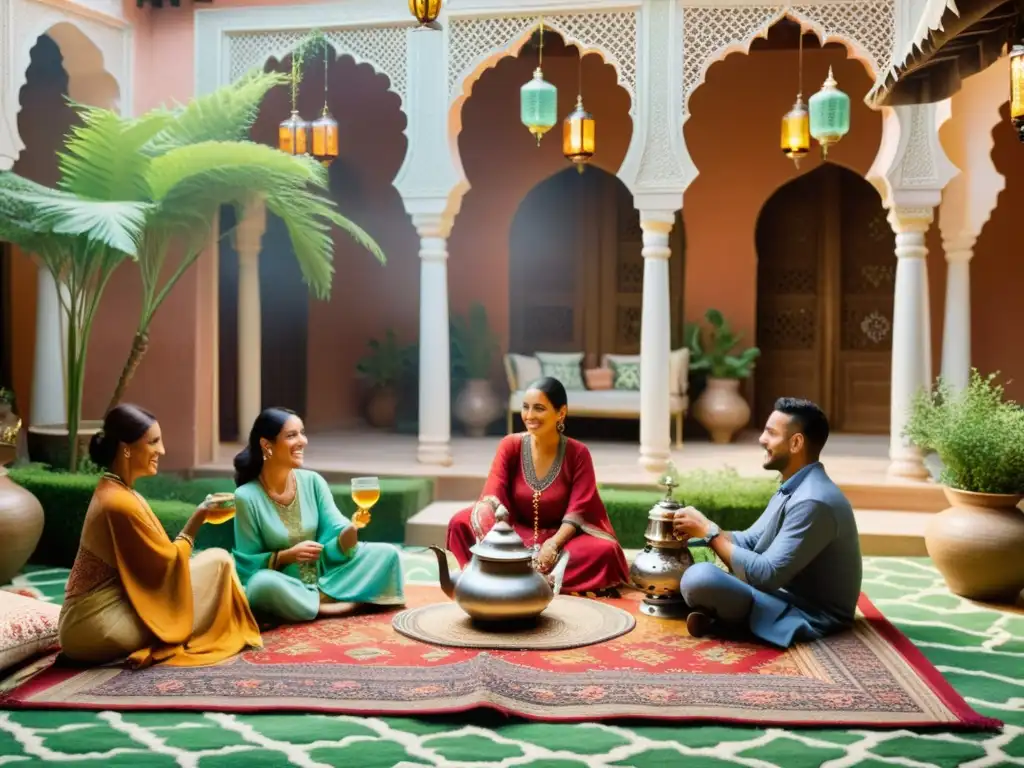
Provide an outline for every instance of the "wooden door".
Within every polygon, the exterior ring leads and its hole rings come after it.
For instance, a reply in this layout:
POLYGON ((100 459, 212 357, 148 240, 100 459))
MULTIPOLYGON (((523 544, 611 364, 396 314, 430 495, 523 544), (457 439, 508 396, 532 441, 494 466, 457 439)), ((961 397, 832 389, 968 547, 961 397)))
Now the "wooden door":
POLYGON ((837 166, 827 165, 780 188, 764 207, 757 228, 758 268, 757 340, 763 354, 755 373, 755 413, 759 424, 765 420, 778 396, 806 397, 820 404, 829 415, 834 431, 876 433, 888 432, 891 359, 891 334, 895 262, 894 239, 876 191, 861 177, 837 166))
MULTIPOLYGON (((642 233, 631 193, 614 175, 590 167, 581 175, 571 168, 541 183, 525 198, 513 222, 510 244, 510 351, 526 354, 542 351, 585 352, 587 365, 596 365, 604 353, 634 354, 639 352, 643 278, 642 233)), ((670 289, 674 343, 681 343, 683 316, 684 233, 679 215, 670 240, 673 254, 670 263, 670 289)))

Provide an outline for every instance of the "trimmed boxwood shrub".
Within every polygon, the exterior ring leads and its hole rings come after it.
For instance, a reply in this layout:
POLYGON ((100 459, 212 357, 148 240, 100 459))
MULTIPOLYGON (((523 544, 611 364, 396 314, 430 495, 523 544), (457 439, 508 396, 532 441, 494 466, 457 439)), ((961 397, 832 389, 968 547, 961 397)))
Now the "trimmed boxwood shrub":
MULTIPOLYGON (((99 477, 95 475, 54 472, 39 466, 10 468, 9 477, 34 494, 43 507, 45 514, 44 532, 31 562, 70 568, 76 555, 86 513, 99 477)), ((146 499, 172 539, 185 524, 198 504, 210 493, 235 490, 230 478, 206 478, 187 480, 171 474, 140 479, 136 488, 146 499)), ((403 542, 406 521, 429 503, 433 496, 433 482, 427 479, 381 478, 381 499, 373 510, 372 523, 359 535, 363 541, 403 542)), ((197 548, 221 547, 230 550, 234 543, 233 524, 203 525, 196 542, 197 548)), ((349 517, 355 510, 349 484, 333 484, 330 489, 340 510, 349 517)))
MULTIPOLYGON (((731 468, 715 472, 695 471, 676 475, 677 486, 672 497, 679 503, 696 507, 724 530, 742 530, 750 526, 761 515, 778 486, 778 479, 743 477, 731 468)), ((619 540, 625 548, 642 548, 645 544, 643 536, 649 511, 665 494, 645 488, 615 486, 601 486, 600 492, 619 540)))

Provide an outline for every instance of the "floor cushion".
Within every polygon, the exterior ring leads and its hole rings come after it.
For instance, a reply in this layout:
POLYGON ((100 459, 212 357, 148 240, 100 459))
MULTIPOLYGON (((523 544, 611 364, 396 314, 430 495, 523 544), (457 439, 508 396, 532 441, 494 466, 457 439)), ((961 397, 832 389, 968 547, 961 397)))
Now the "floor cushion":
POLYGON ((51 648, 55 648, 58 642, 58 620, 61 606, 5 590, 0 589, 0 673, 51 648))

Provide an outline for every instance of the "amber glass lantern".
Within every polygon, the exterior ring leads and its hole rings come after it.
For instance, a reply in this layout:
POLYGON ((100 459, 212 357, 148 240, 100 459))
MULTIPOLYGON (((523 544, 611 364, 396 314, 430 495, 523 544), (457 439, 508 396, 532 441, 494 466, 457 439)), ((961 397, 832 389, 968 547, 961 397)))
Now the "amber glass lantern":
POLYGON ((435 24, 440 13, 442 4, 441 0, 408 0, 409 8, 410 12, 417 20, 421 26, 431 26, 435 24))
POLYGON ((579 172, 583 172, 585 164, 589 162, 595 153, 596 147, 596 122, 592 115, 584 109, 581 94, 577 100, 576 109, 563 121, 563 153, 566 158, 576 165, 579 172))
POLYGON ((1010 57, 1010 119, 1018 134, 1019 140, 1024 144, 1024 44, 1016 44, 1011 48, 1010 57))
POLYGON ((297 110, 293 110, 290 117, 279 125, 279 142, 278 146, 281 151, 294 155, 308 155, 310 143, 310 124, 301 118, 297 110))
POLYGON ((330 114, 327 106, 325 103, 322 116, 312 123, 311 127, 312 139, 312 156, 327 167, 339 156, 339 127, 337 122, 330 114))
POLYGON ((808 154, 810 146, 809 114, 799 94, 791 110, 782 119, 780 144, 783 154, 794 162, 795 166, 799 168, 800 160, 808 154))

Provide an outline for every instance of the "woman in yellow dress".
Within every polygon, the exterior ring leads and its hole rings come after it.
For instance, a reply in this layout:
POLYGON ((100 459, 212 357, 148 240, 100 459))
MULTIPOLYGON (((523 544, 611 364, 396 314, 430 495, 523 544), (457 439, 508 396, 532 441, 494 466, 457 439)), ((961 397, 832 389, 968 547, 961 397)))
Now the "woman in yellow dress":
POLYGON ((208 513, 205 503, 199 506, 173 542, 143 497, 133 487, 138 478, 157 474, 159 458, 165 453, 159 424, 150 412, 123 403, 107 413, 102 431, 93 437, 88 450, 94 463, 107 470, 98 483, 86 515, 79 550, 66 587, 66 594, 59 621, 59 639, 65 657, 78 662, 103 663, 126 658, 129 666, 140 667, 160 663, 177 666, 199 666, 218 663, 249 647, 262 647, 260 633, 237 576, 231 555, 223 549, 208 549, 192 558, 196 536, 208 513))

